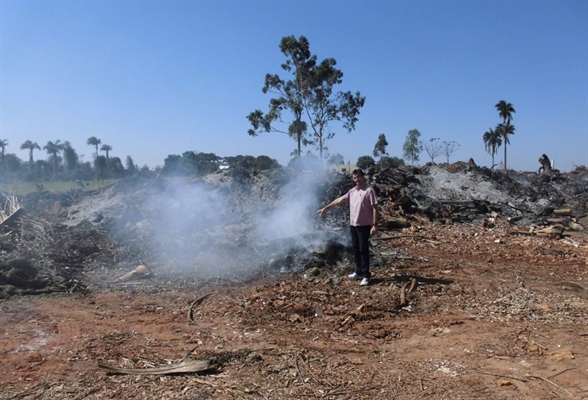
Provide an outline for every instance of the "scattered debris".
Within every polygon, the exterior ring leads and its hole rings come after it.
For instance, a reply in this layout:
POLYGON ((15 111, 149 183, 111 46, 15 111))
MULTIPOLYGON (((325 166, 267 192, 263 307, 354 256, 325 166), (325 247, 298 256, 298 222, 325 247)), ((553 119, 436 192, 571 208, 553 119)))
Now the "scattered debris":
POLYGON ((188 314, 188 323, 189 325, 193 325, 195 323, 194 318, 194 308, 202 303, 202 301, 208 297, 213 293, 209 293, 202 296, 191 303, 188 314))
POLYGON ((99 368, 106 370, 107 374, 145 375, 160 375, 177 374, 201 372, 208 371, 213 368, 210 360, 187 360, 188 356, 197 348, 195 348, 184 355, 184 356, 179 362, 174 364, 151 368, 139 369, 134 368, 130 369, 111 367, 102 364, 98 364, 99 368))
POLYGON ((148 267, 144 265, 139 265, 132 271, 114 280, 113 283, 118 283, 123 282, 140 279, 148 278, 152 276, 152 273, 148 267))
MULTIPOLYGON (((308 187, 312 173, 224 171, 187 184, 205 188, 198 194, 227 202, 216 213, 202 212, 199 196, 183 201, 178 193, 185 187, 169 179, 130 179, 97 191, 67 193, 35 192, 25 198, 19 229, 5 229, 0 240, 0 285, 4 290, 1 317, 3 326, 0 383, 7 396, 39 398, 239 398, 268 396, 274 398, 476 398, 483 397, 579 398, 588 390, 582 371, 587 357, 579 350, 586 339, 588 241, 585 232, 588 172, 584 167, 567 174, 488 170, 470 162, 442 166, 404 167, 369 173, 382 210, 381 234, 371 239, 373 285, 363 288, 345 278, 352 264, 346 232, 348 213, 344 206, 324 219, 310 219, 304 235, 290 232, 305 215, 297 207, 295 220, 275 225, 285 230, 261 237, 256 229, 260 208, 265 212, 264 229, 276 222, 279 200, 308 187), (152 279, 140 285, 112 285, 112 278, 134 269, 140 259, 153 270, 152 279), (66 295, 22 299, 22 294, 45 293, 55 286, 34 290, 30 282, 72 282, 66 295), (174 360, 176 346, 198 346, 200 361, 174 360), (222 374, 198 377, 207 362, 222 369, 222 374), (128 361, 108 368, 124 354, 131 354, 128 361), (207 224, 205 232, 192 224, 201 219, 207 224), (296 186, 291 177, 302 176, 303 185, 296 186), (397 219, 404 227, 385 223, 397 219), (98 363, 106 374, 95 374, 98 363), (74 292, 87 285, 82 296, 74 292), (114 376, 110 374, 167 376, 114 376)), ((334 174, 313 185, 325 200, 345 192, 352 184, 350 176, 334 174)))

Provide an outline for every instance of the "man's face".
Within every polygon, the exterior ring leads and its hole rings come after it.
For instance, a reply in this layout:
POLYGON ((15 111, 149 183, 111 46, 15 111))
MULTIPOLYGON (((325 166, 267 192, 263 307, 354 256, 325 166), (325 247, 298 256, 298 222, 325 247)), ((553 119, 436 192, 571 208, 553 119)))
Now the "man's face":
POLYGON ((362 186, 365 181, 365 177, 359 174, 354 174, 353 176, 353 180, 357 187, 362 186))

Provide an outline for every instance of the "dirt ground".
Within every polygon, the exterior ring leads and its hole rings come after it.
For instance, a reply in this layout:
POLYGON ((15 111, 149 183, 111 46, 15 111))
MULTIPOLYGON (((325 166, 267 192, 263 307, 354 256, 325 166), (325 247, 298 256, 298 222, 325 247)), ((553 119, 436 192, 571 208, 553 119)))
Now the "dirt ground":
POLYGON ((0 376, 2 399, 17 398, 173 398, 186 399, 209 398, 344 398, 535 399, 588 398, 588 291, 586 287, 586 238, 577 237, 560 240, 507 236, 506 227, 483 230, 467 225, 432 225, 422 229, 400 233, 392 239, 374 241, 377 246, 390 254, 388 265, 375 271, 373 285, 366 288, 344 278, 344 269, 334 275, 311 277, 282 275, 241 287, 223 285, 180 290, 162 288, 146 280, 98 293, 25 297, 2 302, 0 321, 2 325, 0 376), (193 349, 192 359, 220 358, 217 370, 202 376, 191 374, 156 376, 106 375, 97 364, 129 368, 147 368, 176 362, 193 349), (400 307, 400 287, 414 276, 418 283, 408 295, 409 306, 400 307), (188 314, 194 301, 209 294, 192 308, 192 325, 188 314), (136 285, 152 285, 153 292, 145 288, 137 290, 136 285), (542 255, 543 248, 554 249, 553 254, 542 255))
POLYGON ((175 280, 153 268, 152 278, 105 284, 89 290, 11 297, 0 301, 0 399, 512 399, 588 399, 588 238, 584 232, 567 232, 559 239, 513 233, 513 224, 498 216, 491 225, 427 221, 403 229, 385 230, 372 239, 372 253, 382 260, 373 270, 372 286, 362 287, 345 276, 352 270, 346 261, 331 269, 310 268, 300 272, 262 273, 238 283, 232 280, 175 280), (189 360, 210 360, 211 366, 207 371, 170 374, 130 374, 135 369, 146 371, 162 366, 171 366, 189 360), (103 366, 124 369, 115 375, 103 366))

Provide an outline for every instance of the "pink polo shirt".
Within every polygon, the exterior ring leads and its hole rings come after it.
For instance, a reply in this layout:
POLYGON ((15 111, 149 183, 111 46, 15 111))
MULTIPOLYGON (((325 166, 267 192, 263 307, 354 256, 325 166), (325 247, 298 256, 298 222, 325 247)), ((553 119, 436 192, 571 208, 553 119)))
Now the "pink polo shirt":
POLYGON ((373 211, 372 206, 377 204, 377 197, 374 189, 366 182, 359 189, 355 187, 350 190, 340 198, 342 202, 350 205, 350 225, 355 226, 373 225, 373 211))

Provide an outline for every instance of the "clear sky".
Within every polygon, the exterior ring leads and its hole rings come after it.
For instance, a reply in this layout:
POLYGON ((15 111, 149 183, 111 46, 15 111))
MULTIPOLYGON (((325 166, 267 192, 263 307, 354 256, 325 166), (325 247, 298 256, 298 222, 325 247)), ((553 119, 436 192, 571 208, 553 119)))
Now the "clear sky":
MULTIPOLYGON (((219 156, 268 155, 286 166, 297 143, 280 132, 249 137, 247 115, 256 109, 266 111, 271 96, 261 92, 266 72, 288 76, 279 66, 286 58, 278 49, 282 36, 307 36, 312 53, 320 59, 333 57, 345 75, 337 90, 359 92, 367 98, 354 131, 349 133, 333 122, 334 138, 326 143, 330 154, 340 153, 353 164, 359 156, 371 155, 379 134, 386 134, 389 155, 400 157, 408 131, 417 128, 425 141, 431 138, 458 142, 461 146, 449 161, 467 161, 471 156, 478 165, 491 166, 491 156, 485 151, 482 135, 501 122, 494 105, 501 99, 513 104, 516 111, 512 122, 516 129, 507 149, 507 167, 520 171, 538 170, 538 158, 545 152, 563 172, 588 163, 588 1, 577 1, 236 1, 0 1, 0 138, 9 141, 6 151, 28 161, 28 152, 19 148, 28 139, 42 147, 50 140, 69 141, 86 162, 91 160, 93 148, 85 143, 93 135, 114 148, 109 154, 125 160, 128 154, 140 166, 156 167, 169 155, 189 151, 213 153, 219 156)), ((47 158, 44 150, 35 152, 35 158, 47 158)), ((494 160, 503 160, 502 146, 494 160)), ((424 152, 419 163, 429 161, 424 152)))

